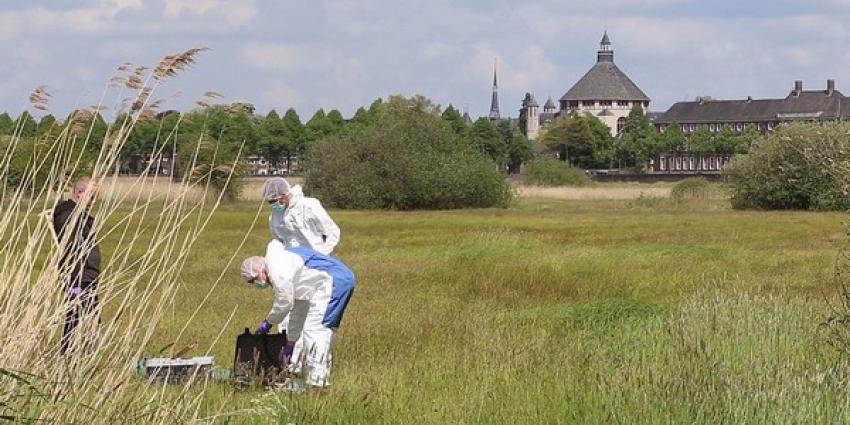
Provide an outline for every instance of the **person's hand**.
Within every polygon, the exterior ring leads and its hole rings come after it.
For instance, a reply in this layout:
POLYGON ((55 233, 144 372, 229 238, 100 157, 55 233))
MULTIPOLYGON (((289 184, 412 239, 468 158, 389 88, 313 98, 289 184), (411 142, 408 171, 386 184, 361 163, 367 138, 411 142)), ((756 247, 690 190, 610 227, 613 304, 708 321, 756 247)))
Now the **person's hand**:
POLYGON ((294 342, 288 340, 286 344, 282 349, 280 353, 279 358, 280 367, 284 369, 288 367, 290 363, 293 352, 294 346, 294 342))
POLYGON ((82 293, 82 287, 78 286, 74 286, 70 288, 69 293, 69 294, 72 299, 76 299, 80 297, 82 293))
POLYGON ((265 335, 266 334, 271 330, 272 326, 267 320, 263 320, 259 325, 256 330, 256 333, 259 334, 265 335))

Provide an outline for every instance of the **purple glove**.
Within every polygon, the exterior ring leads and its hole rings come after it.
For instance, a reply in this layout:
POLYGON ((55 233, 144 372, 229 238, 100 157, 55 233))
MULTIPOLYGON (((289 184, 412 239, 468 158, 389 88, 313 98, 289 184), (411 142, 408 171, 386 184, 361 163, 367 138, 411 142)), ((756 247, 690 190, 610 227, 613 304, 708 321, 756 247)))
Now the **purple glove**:
POLYGON ((281 351, 279 357, 279 361, 281 368, 287 368, 291 361, 292 353, 293 355, 294 343, 288 341, 281 351))
POLYGON ((271 330, 272 326, 267 320, 263 320, 257 328, 256 331, 257 334, 266 334, 271 330))
POLYGON ((79 298, 82 293, 82 288, 78 286, 74 286, 70 288, 69 293, 70 297, 73 299, 79 298))

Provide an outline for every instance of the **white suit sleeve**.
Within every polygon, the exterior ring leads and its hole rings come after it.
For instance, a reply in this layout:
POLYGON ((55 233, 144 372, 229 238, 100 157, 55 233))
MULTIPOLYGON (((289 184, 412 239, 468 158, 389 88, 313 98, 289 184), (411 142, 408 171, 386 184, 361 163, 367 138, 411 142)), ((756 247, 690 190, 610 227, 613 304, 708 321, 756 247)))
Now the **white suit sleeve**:
POLYGON ((331 218, 322 206, 320 202, 316 201, 310 204, 311 218, 314 222, 316 227, 324 238, 323 244, 317 247, 317 251, 327 255, 331 253, 339 242, 340 238, 340 229, 337 225, 331 218))
POLYGON ((273 240, 268 245, 266 255, 266 266, 270 281, 273 286, 275 294, 273 306, 266 319, 271 324, 280 324, 292 308, 294 304, 294 277, 303 265, 303 260, 298 256, 292 253, 285 251, 283 244, 277 240, 273 240))

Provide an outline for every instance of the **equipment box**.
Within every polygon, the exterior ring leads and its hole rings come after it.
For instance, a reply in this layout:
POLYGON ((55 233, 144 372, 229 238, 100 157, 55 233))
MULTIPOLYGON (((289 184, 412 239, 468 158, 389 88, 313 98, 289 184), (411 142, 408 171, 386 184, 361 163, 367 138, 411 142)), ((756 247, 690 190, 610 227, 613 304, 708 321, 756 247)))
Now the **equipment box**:
POLYGON ((274 334, 253 334, 246 327, 244 333, 237 337, 233 373, 234 380, 237 385, 248 385, 253 384, 268 385, 283 381, 285 372, 280 363, 279 356, 287 341, 286 333, 274 334))

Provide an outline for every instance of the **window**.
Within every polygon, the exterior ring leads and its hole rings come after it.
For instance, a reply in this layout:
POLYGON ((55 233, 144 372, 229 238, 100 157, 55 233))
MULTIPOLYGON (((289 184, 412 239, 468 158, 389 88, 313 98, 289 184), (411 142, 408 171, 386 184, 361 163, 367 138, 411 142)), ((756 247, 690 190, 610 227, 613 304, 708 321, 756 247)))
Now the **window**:
POLYGON ((626 118, 624 117, 619 117, 617 121, 617 133, 621 133, 624 129, 626 124, 626 118))
POLYGON ((569 101, 569 103, 568 103, 570 108, 577 108, 579 106, 579 102, 577 101, 569 101))
POLYGON ((683 170, 685 171, 689 170, 689 165, 688 158, 684 158, 683 163, 683 170))
POLYGON ((715 168, 715 159, 716 158, 712 157, 710 159, 709 169, 712 170, 716 169, 715 168))
POLYGON ((595 102, 593 101, 583 101, 581 102, 583 107, 593 107, 595 104, 595 102))
POLYGON ((693 156, 691 157, 690 158, 690 168, 693 170, 697 169, 696 168, 696 160, 693 156))
POLYGON ((629 106, 629 102, 628 101, 624 101, 620 100, 622 101, 617 101, 617 106, 629 106))
POLYGON ((681 128, 683 132, 687 132, 688 130, 688 129, 687 125, 683 124, 682 123, 681 128))
POLYGON ((711 133, 712 131, 712 133, 716 131, 716 127, 715 124, 711 123, 713 124, 709 124, 709 129, 711 133))
POLYGON ((662 156, 661 155, 659 162, 659 170, 661 171, 665 171, 666 161, 667 161, 666 157, 662 156))
POLYGON ((767 129, 770 130, 768 131, 773 130, 774 126, 772 122, 768 122, 770 123, 767 123, 767 129))
POLYGON ((600 101, 600 105, 603 106, 612 106, 612 101, 610 100, 602 100, 604 101, 600 101))
POLYGON ((696 124, 690 124, 689 127, 689 131, 693 132, 695 131, 697 127, 696 128, 696 124))
POLYGON ((743 123, 737 123, 736 126, 736 131, 741 132, 743 129, 743 123))

